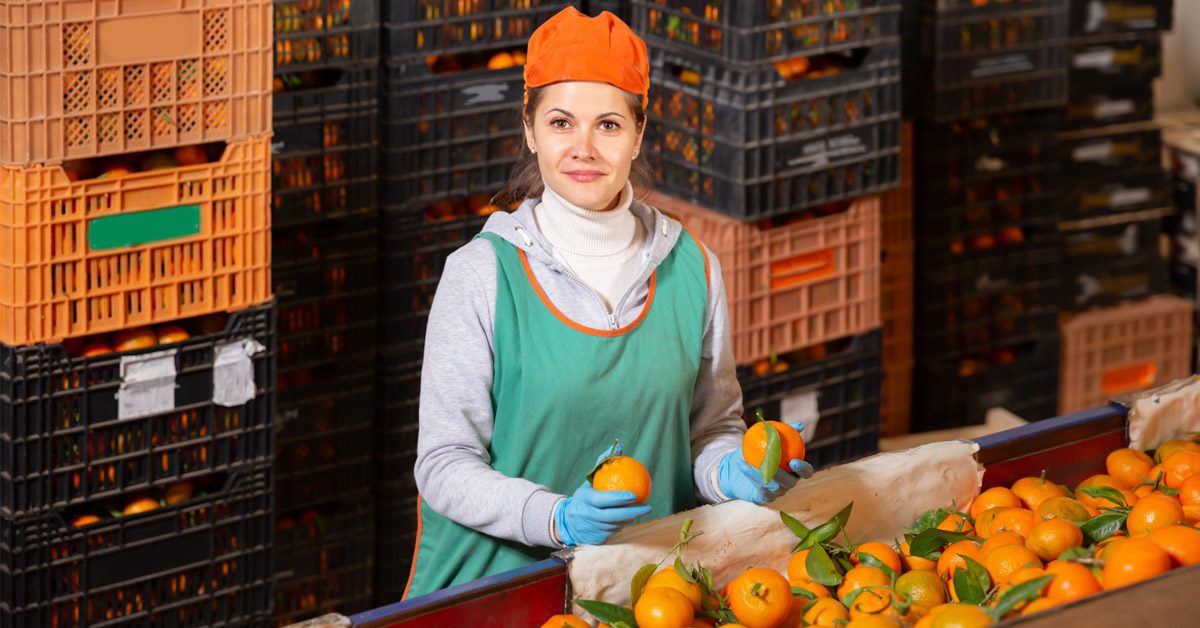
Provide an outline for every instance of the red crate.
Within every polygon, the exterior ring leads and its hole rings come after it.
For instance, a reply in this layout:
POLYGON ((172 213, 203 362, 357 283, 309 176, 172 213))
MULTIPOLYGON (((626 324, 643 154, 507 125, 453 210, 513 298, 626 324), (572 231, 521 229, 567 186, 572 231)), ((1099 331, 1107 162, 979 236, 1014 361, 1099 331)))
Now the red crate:
POLYGON ((1059 411, 1065 413, 1103 405, 1115 396, 1147 389, 1187 376, 1191 371, 1194 303, 1179 297, 1164 295, 1138 302, 1090 311, 1061 322, 1062 350, 1060 380, 1059 411))
POLYGON ((240 140, 260 135, 271 129, 271 2, 267 0, 168 0, 135 2, 112 0, 0 0, 0 163, 26 166, 207 142, 240 140))
POLYGON ((0 342, 12 345, 47 342, 222 311, 237 311, 270 299, 270 137, 230 143, 216 162, 73 182, 61 166, 14 167, 0 165, 0 342))
POLYGON ((656 192, 646 202, 679 219, 692 234, 712 250, 721 263, 730 312, 735 360, 741 365, 839 338, 864 333, 880 326, 880 196, 865 196, 844 206, 827 206, 796 215, 788 221, 765 221, 749 224, 656 192))

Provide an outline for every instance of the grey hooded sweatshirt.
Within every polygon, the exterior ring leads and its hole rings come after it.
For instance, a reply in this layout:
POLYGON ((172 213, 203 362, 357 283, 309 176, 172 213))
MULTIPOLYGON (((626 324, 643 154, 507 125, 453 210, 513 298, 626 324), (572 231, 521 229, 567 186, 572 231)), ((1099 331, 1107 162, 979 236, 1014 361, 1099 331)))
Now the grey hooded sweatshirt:
MULTIPOLYGON (((552 516, 557 503, 566 497, 533 482, 499 473, 490 466, 489 450, 494 424, 491 395, 493 379, 493 326, 497 287, 497 260, 494 248, 484 239, 471 240, 448 257, 428 319, 421 382, 418 447, 414 478, 425 506, 462 525, 495 537, 534 546, 562 547, 552 534, 552 516)), ((548 297, 569 319, 588 327, 617 329, 637 319, 646 300, 650 275, 673 248, 682 230, 680 223, 635 199, 630 209, 645 228, 644 261, 636 280, 610 313, 599 296, 554 257, 552 248, 537 228, 533 209, 539 201, 528 200, 514 212, 492 214, 482 230, 497 234, 526 253, 532 270, 548 297)), ((691 412, 691 442, 695 486, 701 499, 713 503, 726 500, 717 484, 717 466, 722 456, 740 447, 743 431, 741 392, 733 360, 726 297, 718 259, 707 249, 710 268, 709 298, 699 374, 695 383, 691 412)), ((574 452, 580 455, 598 455, 592 452, 574 452)))

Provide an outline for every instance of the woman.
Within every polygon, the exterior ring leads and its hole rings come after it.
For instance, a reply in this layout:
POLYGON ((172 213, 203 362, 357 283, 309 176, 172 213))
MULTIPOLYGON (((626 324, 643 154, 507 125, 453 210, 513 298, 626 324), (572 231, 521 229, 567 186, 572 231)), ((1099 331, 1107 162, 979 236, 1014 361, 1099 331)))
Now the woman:
POLYGON ((647 179, 640 150, 646 119, 649 67, 644 42, 610 12, 591 19, 568 7, 537 29, 530 39, 525 70, 524 134, 529 150, 502 196, 526 199, 516 212, 493 215, 478 236, 448 258, 429 317, 422 379, 416 480, 422 499, 417 549, 406 598, 533 563, 561 547, 603 543, 619 528, 647 515, 664 516, 707 502, 741 499, 765 504, 813 470, 801 461, 767 485, 741 455, 741 396, 733 362, 725 297, 718 261, 674 220, 633 199, 631 176, 647 179), (594 491, 583 479, 615 439, 652 474, 652 492, 646 505, 634 505, 632 493, 594 491))

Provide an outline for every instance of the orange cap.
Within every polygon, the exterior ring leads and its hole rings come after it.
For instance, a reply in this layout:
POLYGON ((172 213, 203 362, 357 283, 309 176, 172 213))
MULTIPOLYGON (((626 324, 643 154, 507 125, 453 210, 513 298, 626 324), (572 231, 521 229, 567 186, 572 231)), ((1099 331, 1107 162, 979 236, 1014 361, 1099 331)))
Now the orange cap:
POLYGON ((648 103, 649 67, 646 44, 621 20, 607 10, 592 19, 572 7, 566 7, 535 30, 529 41, 524 73, 526 89, 570 80, 604 82, 631 93, 642 95, 643 107, 648 103))

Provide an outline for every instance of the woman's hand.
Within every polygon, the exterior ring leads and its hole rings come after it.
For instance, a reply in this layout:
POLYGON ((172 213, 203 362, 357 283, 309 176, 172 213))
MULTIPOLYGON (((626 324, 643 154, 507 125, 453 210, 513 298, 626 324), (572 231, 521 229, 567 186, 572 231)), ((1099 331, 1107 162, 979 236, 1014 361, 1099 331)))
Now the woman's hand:
MULTIPOLYGON (((740 448, 726 455, 718 465, 718 484, 722 493, 730 499, 738 499, 759 504, 769 503, 792 488, 801 479, 806 479, 812 476, 814 472, 812 465, 802 460, 792 460, 789 465, 790 473, 780 470, 770 482, 763 484, 761 471, 747 463, 740 448)), ((801 422, 788 424, 801 433, 806 426, 801 422)))
MULTIPOLYGON (((630 491, 597 491, 586 480, 573 494, 559 503, 554 512, 555 531, 559 540, 568 547, 587 544, 592 545, 603 544, 615 532, 633 520, 649 513, 652 507, 648 505, 633 505, 637 497, 630 491)), ((620 444, 615 444, 597 459, 597 465, 607 457, 621 455, 620 444)))

